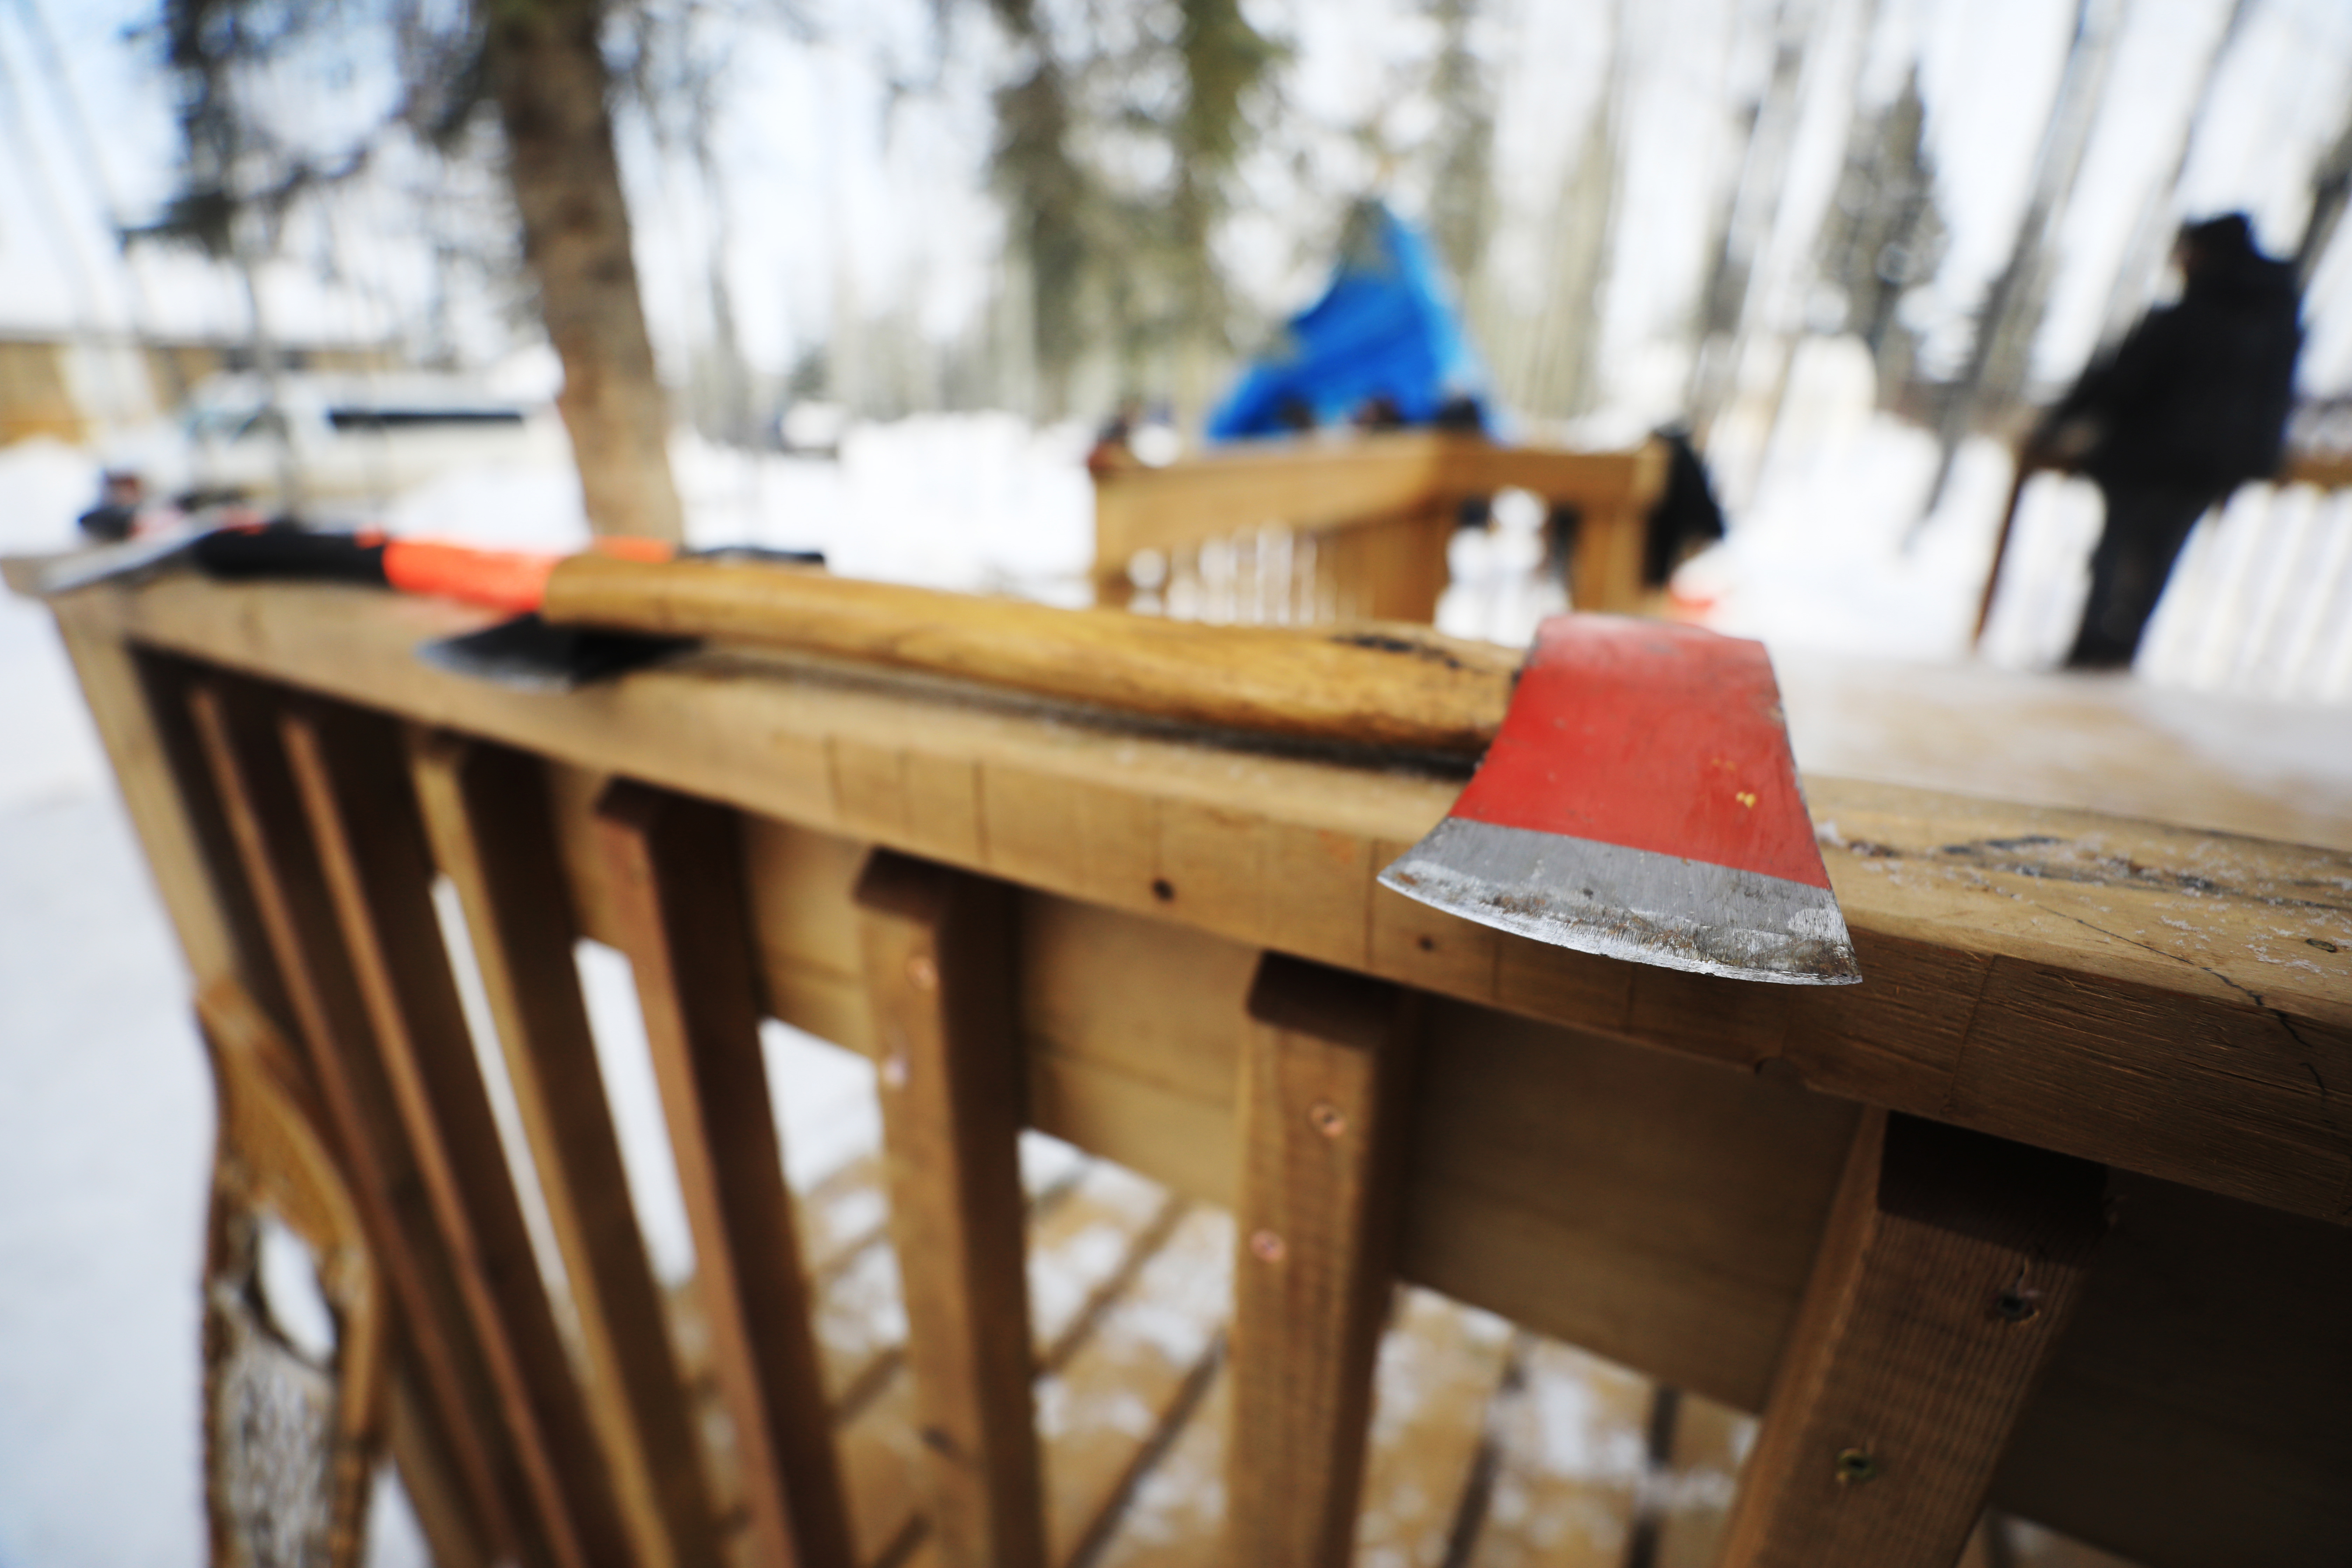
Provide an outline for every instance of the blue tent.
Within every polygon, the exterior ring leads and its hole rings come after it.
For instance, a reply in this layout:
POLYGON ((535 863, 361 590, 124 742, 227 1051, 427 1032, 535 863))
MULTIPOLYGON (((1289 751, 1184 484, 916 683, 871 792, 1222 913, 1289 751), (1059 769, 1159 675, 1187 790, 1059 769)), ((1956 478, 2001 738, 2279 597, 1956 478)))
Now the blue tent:
POLYGON ((1320 300, 1291 320, 1277 344, 1260 355, 1208 424, 1212 441, 1290 433, 1308 412, 1318 425, 1344 422, 1370 398, 1389 398, 1408 425, 1428 424, 1449 404, 1475 399, 1481 428, 1495 433, 1485 374, 1449 301, 1427 242, 1379 202, 1365 202, 1352 214, 1333 279, 1320 300))

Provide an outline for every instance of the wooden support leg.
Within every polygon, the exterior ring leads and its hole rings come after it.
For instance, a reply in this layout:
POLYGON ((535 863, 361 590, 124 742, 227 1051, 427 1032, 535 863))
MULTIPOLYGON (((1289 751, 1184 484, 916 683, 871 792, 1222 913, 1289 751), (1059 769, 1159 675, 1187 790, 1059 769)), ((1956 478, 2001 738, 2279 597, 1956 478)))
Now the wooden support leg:
POLYGON ((405 1326, 408 1350, 481 1534, 501 1554, 518 1553, 530 1563, 558 1563, 560 1544, 542 1529, 530 1477, 516 1454, 458 1277, 464 1268, 438 1226, 351 958, 339 937, 335 905, 264 699, 225 683, 192 685, 187 701, 215 787, 338 1147, 405 1326))
POLYGON ((743 1462, 756 1561, 847 1568, 855 1555, 798 1243, 759 1034, 760 1009, 738 823, 725 809, 622 781, 610 786, 595 809, 625 950, 631 962, 692 1237, 718 1381, 743 1462))
POLYGON ((953 1568, 1044 1568, 1045 1554, 1039 1456, 1033 1413, 1034 1359, 1026 1289, 1024 1210, 1016 1145, 1026 1098, 1013 1009, 1010 901, 1003 886, 885 851, 869 859, 857 888, 864 963, 878 1051, 893 1230, 908 1318, 908 1352, 926 1451, 931 1521, 942 1561, 953 1568))
POLYGON ((1647 513, 1631 507, 1586 507, 1576 535, 1570 584, 1571 605, 1580 612, 1633 614, 1640 609, 1643 595, 1641 574, 1647 513))
POLYGON ((1904 1115, 1865 1114, 1727 1526, 1723 1568, 1950 1568, 1967 1545, 2009 1433, 2080 1291, 2090 1253, 2105 1228, 2103 1168, 2081 1161, 1904 1115))
POLYGON ((1241 1172, 1232 1354, 1232 1434, 1227 1458, 1228 1562, 1337 1568, 1350 1559, 1368 1434, 1375 1360, 1391 1290, 1404 1141, 1403 1113, 1419 1022, 1413 998, 1394 987, 1277 955, 1265 957, 1251 992, 1240 1079, 1241 1172))
POLYGON ((438 862, 457 892, 581 1325, 592 1406, 638 1560, 646 1568, 717 1568, 719 1549, 687 1394, 635 1212, 579 984, 574 922, 547 813, 547 784, 540 764, 523 753, 442 735, 419 735, 412 744, 417 795, 438 862))
POLYGON ((483 1538, 466 1495, 450 1444, 427 1400, 414 1386, 413 1358, 402 1346, 396 1352, 388 1404, 387 1444, 435 1568, 496 1568, 501 1560, 483 1538))

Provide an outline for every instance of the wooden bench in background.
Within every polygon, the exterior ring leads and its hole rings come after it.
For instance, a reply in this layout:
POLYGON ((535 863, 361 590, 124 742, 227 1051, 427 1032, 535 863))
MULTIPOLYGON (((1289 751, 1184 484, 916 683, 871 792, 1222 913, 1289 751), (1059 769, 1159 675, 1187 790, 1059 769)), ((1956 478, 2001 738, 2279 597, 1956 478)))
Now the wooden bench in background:
POLYGON ((1949 1568, 1986 1499, 2153 1567, 2342 1563, 2352 1547, 2352 857, 2140 821, 1811 776, 1806 787, 1867 983, 1824 989, 1742 984, 1567 953, 1455 921, 1379 889, 1373 874, 1444 812, 1462 779, 1390 759, 1234 747, 1094 713, 839 664, 711 648, 599 690, 536 697, 468 682, 417 662, 416 640, 480 624, 458 607, 341 589, 175 581, 82 590, 53 605, 196 984, 265 1018, 306 1063, 379 1258, 404 1369, 449 1477, 429 1521, 444 1559, 562 1563, 1060 1565, 1097 1538, 1042 1480, 1016 1136, 1035 1127, 1234 1215, 1226 1562, 1343 1564, 1363 1475, 1371 1364, 1392 1283, 1411 1282, 1765 1419, 1726 1533, 1725 1564, 1949 1568), (877 1063, 918 1443, 894 1454, 899 1511, 875 1521, 872 1452, 834 1424, 797 1206, 784 1184, 757 1027, 768 1014, 877 1063), (603 1093, 572 954, 583 935, 619 948, 633 968, 694 1241, 698 1347, 681 1350, 653 1281, 603 1093), (453 888, 528 1140, 501 1146, 452 984, 435 879, 453 888), (562 1287, 543 1279, 517 1225, 509 1156, 526 1156, 562 1256, 562 1287))
POLYGON ((1633 614, 1643 603, 1641 566, 1645 518, 1664 488, 1667 454, 1658 442, 1619 453, 1496 445, 1477 437, 1430 430, 1243 445, 1159 468, 1120 467, 1098 474, 1096 489, 1096 602, 1124 605, 1148 587, 1160 610, 1214 621, 1300 623, 1370 618, 1431 623, 1446 581, 1446 551, 1463 502, 1509 489, 1528 489, 1555 511, 1571 508, 1579 517, 1569 574, 1577 608, 1633 614), (1139 556, 1156 563, 1147 584, 1133 580, 1139 556))

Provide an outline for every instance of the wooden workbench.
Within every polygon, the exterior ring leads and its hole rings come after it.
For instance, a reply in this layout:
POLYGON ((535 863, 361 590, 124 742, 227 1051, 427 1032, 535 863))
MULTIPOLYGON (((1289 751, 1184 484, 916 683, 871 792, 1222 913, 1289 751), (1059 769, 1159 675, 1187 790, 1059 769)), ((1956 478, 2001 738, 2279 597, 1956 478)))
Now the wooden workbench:
POLYGON ((2149 1564, 2342 1563, 2352 1547, 2352 1338, 2341 1327, 2352 1271, 2352 855, 2121 816, 1811 774, 1806 790, 1867 982, 1843 989, 1746 985, 1585 957, 1472 927, 1380 890, 1372 876, 1441 816, 1462 778, 1424 763, 1244 743, 831 663, 710 649, 606 689, 548 698, 470 683, 417 663, 413 644, 482 618, 439 604, 324 588, 234 588, 183 580, 81 591, 55 607, 198 984, 253 977, 259 948, 182 709, 191 685, 310 694, 446 737, 486 739, 545 760, 545 804, 580 931, 643 949, 597 800, 612 776, 739 813, 759 994, 766 1010, 824 1037, 878 1055, 872 958, 877 894, 856 895, 871 847, 970 875, 1004 897, 1027 1121, 1203 1200, 1247 1207, 1237 1103, 1245 996, 1266 952, 1314 961, 1425 999, 1426 1022, 1405 1121, 1394 1268, 1400 1276, 1745 1410, 1764 1406, 1804 1297, 1840 1245, 1832 1198, 1885 1110, 2105 1167, 2112 1227, 1999 1460, 1994 1501, 2149 1564))

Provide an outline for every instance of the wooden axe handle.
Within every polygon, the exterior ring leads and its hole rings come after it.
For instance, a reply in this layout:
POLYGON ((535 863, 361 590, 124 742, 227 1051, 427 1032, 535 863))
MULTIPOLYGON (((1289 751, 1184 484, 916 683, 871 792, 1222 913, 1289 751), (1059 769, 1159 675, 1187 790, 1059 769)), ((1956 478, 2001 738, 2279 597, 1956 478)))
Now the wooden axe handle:
POLYGON ((1110 609, 1067 610, 1032 603, 863 581, 771 564, 709 562, 641 563, 584 553, 566 560, 551 574, 541 612, 548 622, 748 643, 830 655, 969 679, 1188 722, 1325 741, 1469 753, 1482 752, 1501 724, 1521 656, 1509 649, 1445 637, 1422 626, 1378 622, 1304 628, 1202 626, 1110 609))

